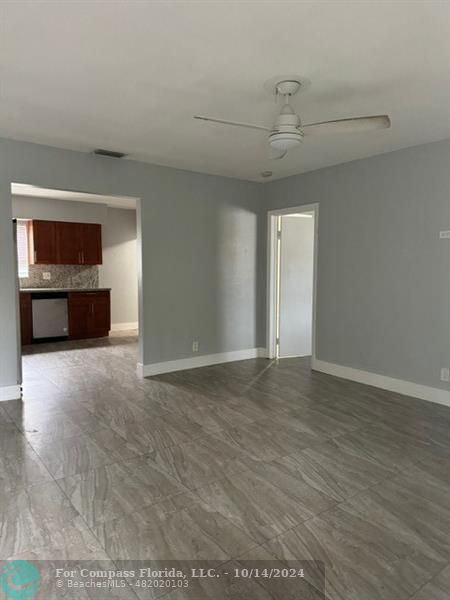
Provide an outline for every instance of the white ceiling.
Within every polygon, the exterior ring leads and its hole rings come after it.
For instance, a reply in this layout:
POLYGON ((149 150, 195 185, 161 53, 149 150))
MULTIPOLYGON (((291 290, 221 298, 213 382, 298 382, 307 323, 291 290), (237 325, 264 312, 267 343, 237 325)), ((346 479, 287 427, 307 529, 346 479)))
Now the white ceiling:
POLYGON ((84 202, 100 204, 105 204, 110 207, 114 208, 131 209, 136 209, 136 198, 132 197, 103 195, 78 192, 46 188, 26 184, 12 183, 11 188, 12 195, 40 198, 46 198, 70 201, 84 202))
POLYGON ((132 159, 197 171, 262 181, 260 172, 272 169, 274 179, 387 151, 449 137, 449 2, 441 0, 236 1, 131 1, 88 2, 81 0, 1 2, 0 71, 0 136, 86 151, 99 147, 123 151, 132 159), (388 113, 392 119, 392 130, 306 139, 303 145, 282 161, 268 161, 263 131, 239 129, 193 120, 192 116, 199 113, 271 126, 277 110, 273 100, 264 89, 264 82, 274 76, 297 74, 311 80, 311 87, 292 101, 304 123, 369 114, 388 113))

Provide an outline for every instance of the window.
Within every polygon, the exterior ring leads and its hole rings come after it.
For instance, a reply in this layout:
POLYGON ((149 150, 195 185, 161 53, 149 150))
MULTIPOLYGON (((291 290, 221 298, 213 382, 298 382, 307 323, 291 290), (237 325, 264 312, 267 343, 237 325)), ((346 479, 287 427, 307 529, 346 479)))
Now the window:
POLYGON ((17 222, 17 245, 18 267, 18 272, 19 278, 25 278, 29 276, 28 242, 28 220, 18 219, 17 222))

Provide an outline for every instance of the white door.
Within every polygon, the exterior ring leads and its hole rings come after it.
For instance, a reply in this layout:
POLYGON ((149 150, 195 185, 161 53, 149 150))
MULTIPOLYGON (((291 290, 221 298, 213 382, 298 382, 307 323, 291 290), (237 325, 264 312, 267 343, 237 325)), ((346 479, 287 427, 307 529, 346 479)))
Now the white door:
POLYGON ((279 305, 278 309, 279 327, 279 340, 278 357, 299 356, 309 356, 312 352, 313 279, 314 267, 314 213, 303 213, 296 215, 284 215, 280 217, 279 270, 279 305))

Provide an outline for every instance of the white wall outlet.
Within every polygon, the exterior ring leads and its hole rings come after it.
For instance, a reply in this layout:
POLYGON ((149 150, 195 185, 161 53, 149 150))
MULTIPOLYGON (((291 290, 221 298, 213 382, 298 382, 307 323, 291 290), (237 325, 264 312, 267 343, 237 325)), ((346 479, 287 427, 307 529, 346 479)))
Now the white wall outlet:
POLYGON ((44 280, 51 280, 51 273, 49 272, 43 272, 42 275, 44 280))
POLYGON ((440 231, 440 239, 443 239, 450 238, 450 231, 440 231))
POLYGON ((196 340, 194 340, 192 344, 192 351, 194 352, 198 352, 199 348, 199 342, 196 340))
POLYGON ((448 368, 441 368, 441 373, 440 377, 441 381, 448 382, 450 381, 450 369, 448 368))

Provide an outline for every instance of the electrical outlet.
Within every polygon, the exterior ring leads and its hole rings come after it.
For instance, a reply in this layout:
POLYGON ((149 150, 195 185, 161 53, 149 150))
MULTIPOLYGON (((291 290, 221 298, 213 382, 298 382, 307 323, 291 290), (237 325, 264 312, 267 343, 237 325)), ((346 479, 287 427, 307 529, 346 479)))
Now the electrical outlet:
POLYGON ((42 275, 44 280, 51 280, 51 273, 49 272, 43 272, 42 275))
POLYGON ((192 351, 194 352, 198 352, 199 348, 199 342, 196 340, 194 340, 192 344, 192 351))
POLYGON ((450 372, 449 368, 441 368, 441 373, 440 377, 441 381, 446 382, 450 382, 450 372))
POLYGON ((440 239, 443 239, 450 238, 450 231, 440 231, 440 239))

